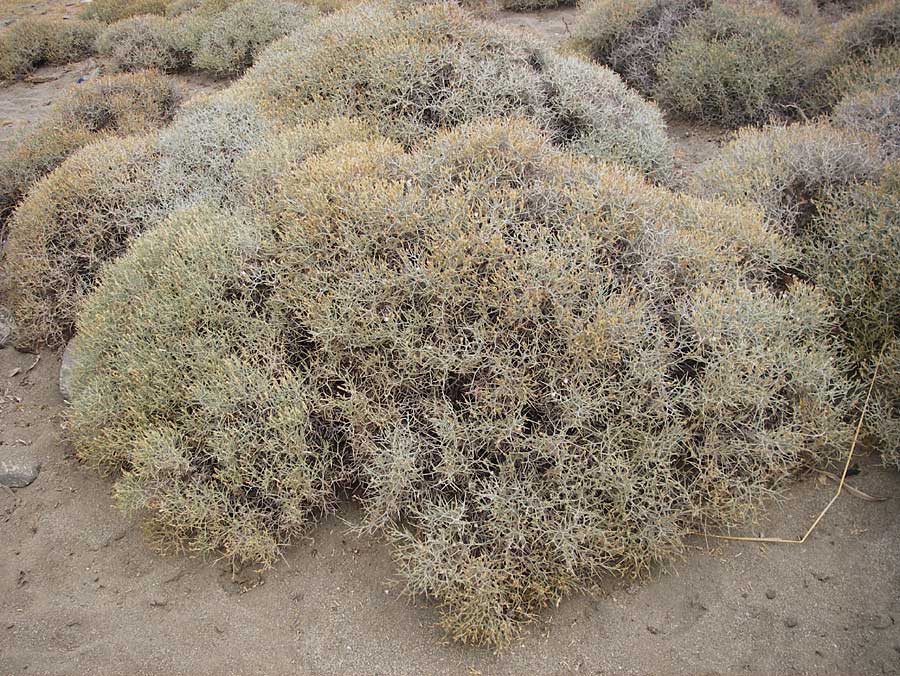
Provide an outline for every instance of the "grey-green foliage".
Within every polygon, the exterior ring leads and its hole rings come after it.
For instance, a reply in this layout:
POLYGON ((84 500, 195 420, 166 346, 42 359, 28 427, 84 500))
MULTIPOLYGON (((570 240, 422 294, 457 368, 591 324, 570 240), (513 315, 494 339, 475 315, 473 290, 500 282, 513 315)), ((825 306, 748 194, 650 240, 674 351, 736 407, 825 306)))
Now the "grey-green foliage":
POLYGON ((18 20, 0 31, 0 80, 12 80, 21 78, 43 65, 58 65, 86 58, 93 53, 94 41, 101 28, 101 24, 91 21, 67 20, 42 17, 27 17, 18 20))
POLYGON ((206 26, 193 57, 192 63, 193 67, 221 76, 239 74, 251 66, 259 52, 270 43, 304 24, 317 14, 317 10, 291 2, 274 2, 270 0, 243 0, 232 5, 211 19, 206 26))
POLYGON ((238 75, 248 68, 261 50, 270 43, 306 23, 319 13, 315 8, 290 2, 275 2, 263 0, 207 0, 206 2, 172 4, 166 16, 137 16, 112 23, 98 38, 97 47, 100 54, 108 58, 117 70, 128 71, 149 68, 172 72, 193 68, 222 77, 238 75))
POLYGON ((791 114, 800 99, 807 79, 820 67, 810 55, 822 50, 821 38, 812 28, 795 19, 786 16, 773 7, 715 1, 708 11, 700 13, 678 31, 657 68, 658 83, 656 94, 662 105, 674 112, 690 117, 730 125, 763 121, 773 114, 791 114))
POLYGON ((804 229, 815 210, 815 201, 830 190, 879 176, 881 169, 881 160, 877 149, 870 140, 834 127, 823 121, 809 124, 773 125, 761 129, 745 128, 738 131, 733 138, 718 154, 701 166, 694 181, 694 191, 702 195, 722 197, 733 203, 752 203, 761 207, 772 227, 787 233, 796 234, 804 229))
POLYGON ((9 221, 9 239, 4 253, 5 283, 19 327, 20 345, 60 344, 72 333, 75 311, 83 295, 92 287, 100 267, 122 254, 130 240, 164 218, 173 209, 203 202, 229 205, 233 196, 232 174, 236 161, 273 128, 249 102, 235 99, 229 90, 195 100, 180 112, 173 123, 159 134, 108 140, 81 149, 33 187, 9 221))
POLYGON ((110 24, 120 20, 140 15, 162 15, 166 13, 168 3, 167 0, 92 0, 80 13, 80 17, 84 19, 98 21, 106 24, 110 24))
MULTIPOLYGON (((388 534, 410 591, 437 599, 449 634, 459 640, 503 646, 536 611, 605 571, 638 572, 680 550, 689 529, 741 523, 761 500, 811 462, 827 463, 848 437, 841 400, 846 391, 830 348, 832 315, 819 293, 799 283, 778 297, 766 286, 775 269, 790 260, 790 252, 754 210, 677 194, 650 185, 634 173, 560 151, 530 122, 490 120, 461 125, 408 152, 392 141, 377 138, 289 153, 290 144, 315 137, 310 128, 294 128, 273 164, 251 153, 238 162, 239 187, 274 176, 277 187, 261 200, 251 221, 195 207, 139 239, 132 251, 108 269, 79 317, 79 355, 70 420, 79 456, 91 464, 126 468, 116 492, 127 507, 145 508, 162 541, 271 563, 278 547, 332 502, 336 488, 353 485, 365 508, 364 527, 388 534)), ((318 127, 340 144, 355 122, 318 127)))
POLYGON ((657 81, 657 67, 680 28, 709 7, 711 0, 591 0, 583 5, 573 30, 573 43, 576 48, 620 74, 626 82, 646 94, 653 94, 657 81))
POLYGON ((134 71, 144 69, 154 69, 166 72, 174 72, 185 69, 190 63, 191 55, 188 32, 183 30, 185 25, 158 15, 141 15, 117 21, 104 30, 97 39, 97 50, 100 55, 106 57, 117 71, 134 71))
POLYGON ((201 207, 176 213, 154 233, 138 241, 131 252, 105 275, 101 289, 87 301, 79 329, 73 387, 78 393, 70 414, 70 432, 77 446, 92 449, 84 458, 94 465, 125 466, 129 470, 117 483, 116 496, 127 510, 150 510, 149 524, 167 547, 185 546, 195 551, 223 550, 228 557, 272 564, 281 545, 302 532, 311 518, 334 502, 334 487, 342 478, 343 449, 329 428, 326 412, 315 408, 317 383, 285 348, 284 326, 264 301, 271 281, 267 269, 256 261, 264 231, 253 224, 201 207), (129 326, 128 335, 116 335, 115 326, 129 326))
POLYGON ((143 72, 139 73, 101 77, 76 86, 69 90, 56 102, 47 116, 33 126, 29 131, 0 151, 0 219, 4 219, 30 186, 57 166, 77 149, 106 135, 124 136, 157 128, 170 121, 180 100, 180 95, 173 81, 155 73, 143 72))
POLYGON ((900 165, 895 163, 887 168, 880 180, 854 183, 847 185, 836 184, 825 190, 816 203, 817 211, 801 241, 803 248, 802 271, 818 286, 826 291, 834 300, 851 354, 860 363, 875 360, 883 344, 900 335, 900 165))
POLYGON ((846 97, 839 102, 832 113, 831 120, 837 126, 856 132, 872 135, 877 141, 885 158, 889 160, 900 159, 900 69, 895 74, 892 82, 887 82, 876 89, 863 91, 846 97))
POLYGON ((606 69, 561 56, 532 39, 480 23, 460 9, 443 3, 400 8, 368 3, 321 18, 270 47, 236 88, 258 101, 264 109, 289 122, 313 121, 335 116, 356 116, 376 125, 383 134, 409 148, 438 131, 481 117, 523 116, 551 133, 556 144, 595 150, 600 157, 623 160, 657 178, 665 179, 671 162, 671 152, 659 110, 633 92, 606 69))

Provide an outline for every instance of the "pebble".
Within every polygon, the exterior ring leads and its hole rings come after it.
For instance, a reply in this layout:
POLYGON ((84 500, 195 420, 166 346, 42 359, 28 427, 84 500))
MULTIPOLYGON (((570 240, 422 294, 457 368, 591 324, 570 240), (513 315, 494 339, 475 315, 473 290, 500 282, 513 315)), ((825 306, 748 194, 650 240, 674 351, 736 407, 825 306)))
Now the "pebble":
POLYGON ((41 467, 39 462, 34 458, 32 453, 29 449, 17 447, 1 446, 0 451, 0 485, 12 488, 22 488, 31 484, 37 477, 41 467))
POLYGON ((770 589, 765 592, 766 599, 772 600, 776 598, 776 591, 771 589, 770 589))
POLYGON ((797 618, 793 617, 794 616, 790 616, 785 619, 785 625, 789 628, 793 628, 797 626, 798 622, 797 618))

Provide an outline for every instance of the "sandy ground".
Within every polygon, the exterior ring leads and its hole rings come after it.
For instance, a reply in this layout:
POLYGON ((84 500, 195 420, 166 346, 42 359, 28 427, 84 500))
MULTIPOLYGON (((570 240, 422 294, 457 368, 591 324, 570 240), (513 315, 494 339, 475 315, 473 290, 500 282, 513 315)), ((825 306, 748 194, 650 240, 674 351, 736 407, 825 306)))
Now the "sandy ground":
MULTIPOLYGON (((14 491, 0 488, 0 676, 39 674, 456 674, 473 676, 501 674, 734 673, 829 673, 900 674, 900 474, 879 468, 874 458, 861 458, 854 486, 890 500, 873 504, 844 494, 806 545, 774 546, 696 539, 683 559, 657 571, 648 581, 604 580, 590 593, 571 597, 551 609, 502 655, 445 643, 428 602, 403 599, 388 548, 377 539, 346 534, 359 515, 351 505, 316 528, 270 571, 234 571, 223 562, 180 555, 161 557, 149 547, 136 518, 125 518, 112 504, 110 481, 78 465, 64 439, 63 404, 57 388, 59 354, 46 351, 31 371, 36 356, 0 349, 0 454, 27 450, 43 464, 34 484, 14 491)), ((51 102, 80 77, 95 74, 99 64, 91 61, 37 72, 31 80, 0 90, 0 144, 43 116, 51 102)), ((786 537, 799 536, 831 496, 834 486, 809 477, 789 492, 783 504, 773 505, 759 532, 786 537)), ((670 122, 681 180, 713 152, 727 135, 721 129, 670 122)), ((538 31, 558 41, 571 23, 571 9, 534 15, 499 14, 498 22, 538 31)), ((189 92, 222 84, 189 77, 182 80, 189 92)))

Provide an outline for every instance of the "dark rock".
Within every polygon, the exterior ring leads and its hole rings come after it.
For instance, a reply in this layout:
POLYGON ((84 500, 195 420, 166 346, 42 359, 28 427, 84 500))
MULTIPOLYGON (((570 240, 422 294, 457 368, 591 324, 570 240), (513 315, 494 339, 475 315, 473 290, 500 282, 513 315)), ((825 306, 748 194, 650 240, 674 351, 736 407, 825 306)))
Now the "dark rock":
POLYGON ((797 626, 798 622, 797 618, 792 616, 788 616, 785 620, 785 625, 789 628, 793 628, 797 626))
POLYGON ((776 598, 776 591, 771 589, 770 589, 765 592, 766 599, 772 600, 776 598))

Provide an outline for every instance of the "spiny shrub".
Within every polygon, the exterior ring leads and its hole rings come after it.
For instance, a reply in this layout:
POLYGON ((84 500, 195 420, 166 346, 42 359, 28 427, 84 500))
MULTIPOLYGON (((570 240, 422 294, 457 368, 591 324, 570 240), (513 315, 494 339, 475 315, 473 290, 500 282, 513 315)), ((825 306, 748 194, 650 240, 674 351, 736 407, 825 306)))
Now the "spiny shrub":
POLYGON ((551 9, 566 6, 574 6, 577 0, 501 0, 501 5, 503 9, 518 11, 522 11, 546 9, 551 9))
POLYGON ((270 135, 275 125, 263 116, 252 102, 233 95, 229 89, 214 94, 196 98, 181 110, 174 123, 160 133, 156 143, 159 154, 159 183, 182 204, 202 201, 214 204, 229 202, 234 196, 233 185, 235 165, 243 155, 260 146, 270 135))
POLYGON ((240 74, 252 65, 259 52, 270 43, 304 24, 318 13, 314 8, 300 6, 291 2, 274 2, 270 0, 244 0, 231 6, 211 19, 206 26, 193 57, 192 65, 196 68, 220 76, 240 74))
POLYGON ((168 128, 155 135, 110 140, 84 148, 66 161, 30 191, 9 221, 4 284, 19 325, 18 341, 22 346, 59 345, 71 335, 75 311, 84 293, 92 287, 99 268, 123 252, 129 241, 174 209, 198 203, 229 204, 232 196, 232 171, 237 160, 270 132, 272 125, 257 114, 251 103, 234 99, 228 90, 192 101, 168 128))
POLYGON ((129 254, 105 275, 101 289, 88 300, 82 316, 97 320, 79 324, 73 385, 80 394, 70 413, 71 431, 82 458, 93 465, 125 466, 128 470, 115 487, 120 504, 131 510, 150 510, 150 526, 170 545, 184 545, 197 552, 221 548, 228 557, 272 564, 281 545, 301 532, 313 516, 334 501, 335 486, 345 477, 345 450, 331 424, 327 408, 316 404, 318 388, 326 388, 296 359, 278 311, 264 300, 272 277, 269 263, 259 253, 263 233, 252 224, 201 207, 175 213, 163 226, 138 241, 129 254), (130 328, 128 338, 108 333, 126 317, 130 328), (89 365, 105 364, 103 375, 91 373, 89 365))
POLYGON ((185 30, 185 24, 180 21, 174 21, 161 16, 148 15, 133 17, 116 22, 104 30, 97 39, 97 52, 108 59, 117 71, 132 71, 144 69, 155 69, 165 72, 174 72, 188 68, 191 60, 191 49, 190 32, 185 30))
POLYGON ((687 117, 730 125, 766 120, 772 113, 791 114, 815 62, 810 56, 820 49, 815 32, 797 20, 787 17, 773 7, 715 2, 709 10, 699 14, 679 30, 657 68, 658 83, 656 95, 663 106, 687 117))
POLYGON ((878 142, 884 157, 889 160, 900 159, 900 71, 897 71, 896 83, 886 84, 877 89, 864 91, 842 99, 831 114, 831 120, 836 126, 853 131, 872 135, 878 142))
MULTIPOLYGON (((875 149, 841 131, 820 124, 744 132, 718 157, 701 170, 697 183, 705 194, 722 196, 732 201, 756 202, 768 214, 774 226, 792 234, 800 253, 792 266, 794 273, 828 294, 836 310, 838 325, 851 368, 865 381, 882 346, 900 335, 900 168, 894 163, 881 170, 875 149)), ((869 431, 887 454, 884 459, 890 464, 898 446, 895 394, 883 392, 886 385, 879 390, 877 409, 866 418, 869 431)), ((886 383, 894 383, 895 375, 885 372, 879 377, 886 383)))
POLYGON ((900 41, 900 0, 881 0, 862 8, 858 12, 852 13, 840 22, 836 28, 839 41, 843 50, 853 55, 859 55, 867 51, 896 44, 900 41))
POLYGON ((209 18, 220 13, 238 1, 239 0, 174 0, 167 5, 166 12, 166 16, 172 17, 189 15, 209 18))
POLYGON ((357 116, 376 125, 382 134, 409 147, 430 135, 481 116, 523 115, 550 132, 556 144, 595 152, 601 157, 623 161, 661 179, 667 174, 672 159, 659 110, 630 90, 611 71, 568 57, 562 57, 528 39, 475 21, 461 9, 443 4, 404 8, 366 4, 321 18, 270 47, 251 71, 236 85, 242 94, 256 99, 267 112, 289 122, 315 121, 335 116, 357 116))
MULTIPOLYGON (((895 337, 889 344, 883 355, 878 371, 867 417, 868 427, 876 448, 880 451, 882 459, 887 466, 900 470, 900 339, 895 337)), ((870 364, 865 373, 867 383, 874 375, 874 364, 870 364)))
POLYGON ((9 295, 19 331, 19 344, 29 346, 42 343, 59 346, 70 335, 76 307, 83 294, 92 286, 94 276, 102 265, 123 251, 128 240, 169 207, 169 200, 161 199, 153 137, 138 136, 121 139, 114 138, 89 145, 76 152, 51 173, 33 186, 28 195, 19 205, 8 224, 8 240, 3 253, 4 289, 9 295))
POLYGON ((80 13, 81 19, 98 21, 106 24, 110 24, 120 20, 139 15, 165 15, 168 4, 166 0, 93 0, 80 13))
POLYGON ((109 267, 79 316, 78 355, 70 423, 78 454, 88 463, 125 469, 116 491, 125 506, 147 510, 162 539, 201 551, 220 547, 229 557, 272 561, 278 546, 331 503, 338 487, 354 485, 365 507, 364 527, 388 533, 410 592, 438 599, 448 633, 458 640, 503 645, 537 610, 606 571, 637 571, 680 550, 690 528, 738 523, 756 503, 809 463, 826 462, 847 439, 841 402, 845 391, 830 350, 831 314, 820 295, 800 283, 776 297, 765 283, 790 254, 754 210, 667 192, 620 168, 558 151, 531 123, 495 120, 457 126, 409 154, 394 142, 378 139, 342 145, 299 161, 290 155, 263 218, 250 222, 194 210, 143 236, 123 259, 109 267))
POLYGON ((86 58, 93 53, 94 41, 101 28, 96 22, 29 17, 17 21, 0 32, 0 80, 12 80, 21 78, 43 65, 58 65, 86 58))
POLYGON ((812 89, 808 97, 813 103, 807 107, 815 111, 828 111, 843 98, 865 91, 891 85, 895 87, 900 86, 900 47, 890 47, 881 49, 872 50, 844 62, 830 70, 812 89))
POLYGON ((645 94, 653 94, 657 81, 657 67, 680 28, 710 6, 710 0, 592 0, 583 7, 573 31, 573 44, 592 58, 609 67, 622 76, 625 81, 645 94))
POLYGON ((0 153, 0 218, 4 218, 30 185, 59 165, 70 153, 103 135, 113 134, 120 136, 145 132, 162 126, 172 119, 180 98, 174 82, 157 74, 144 72, 140 73, 102 77, 74 87, 64 94, 49 113, 32 131, 0 153))
POLYGON ((880 181, 836 185, 825 191, 817 203, 817 214, 800 240, 803 250, 802 269, 808 278, 833 298, 852 355, 859 364, 874 361, 883 344, 900 334, 900 163, 888 167, 880 181))
POLYGON ((754 203, 762 209, 773 227, 787 233, 796 234, 804 228, 815 211, 815 202, 829 190, 875 177, 879 174, 881 164, 876 149, 864 139, 823 123, 770 126, 760 130, 747 128, 738 131, 733 140, 723 148, 719 154, 701 167, 694 182, 694 190, 705 197, 718 196, 734 203, 754 203))
POLYGON ((251 213, 270 212, 282 198, 279 191, 281 173, 295 171, 311 156, 348 143, 377 140, 381 137, 373 126, 358 119, 338 117, 315 123, 302 124, 289 129, 275 128, 260 138, 258 142, 238 159, 231 173, 230 189, 235 193, 234 203, 237 208, 249 209, 251 213))

